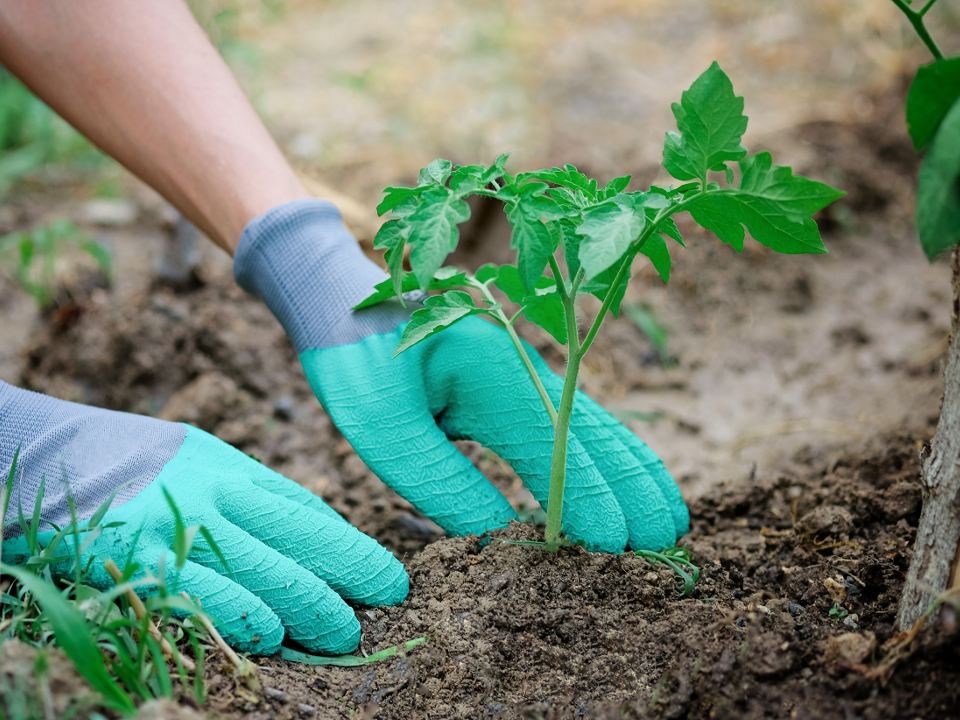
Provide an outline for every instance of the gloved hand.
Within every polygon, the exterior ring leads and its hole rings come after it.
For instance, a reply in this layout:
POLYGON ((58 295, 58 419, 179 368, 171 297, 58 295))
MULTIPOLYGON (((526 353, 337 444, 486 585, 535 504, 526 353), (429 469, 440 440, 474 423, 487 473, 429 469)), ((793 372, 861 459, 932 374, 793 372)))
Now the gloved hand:
MULTIPOLYGON (((266 302, 290 335, 314 393, 361 458, 386 483, 451 534, 481 533, 504 525, 516 516, 507 501, 450 441, 465 438, 477 440, 511 464, 541 505, 547 502, 553 430, 541 402, 505 331, 479 317, 468 318, 395 357, 394 352, 409 311, 393 303, 355 312, 351 310, 386 274, 363 255, 332 204, 316 200, 300 200, 276 208, 248 224, 238 246, 234 269, 239 284, 266 302)), ((564 504, 564 533, 594 550, 621 552, 626 547, 658 550, 671 545, 689 528, 688 512, 677 487, 661 461, 646 445, 583 393, 576 398, 569 443, 567 481, 564 504)), ((549 393, 558 401, 562 383, 533 349, 527 348, 549 393)))
MULTIPOLYGON (((45 481, 41 518, 61 526, 69 524, 68 487, 82 518, 87 519, 115 492, 114 504, 100 522, 99 535, 84 549, 84 558, 93 558, 88 583, 105 589, 114 585, 103 564, 110 557, 122 568, 129 557, 157 575, 162 560, 169 590, 196 596, 227 642, 246 651, 267 654, 277 651, 285 634, 312 651, 338 653, 353 651, 360 639, 360 625, 343 598, 366 605, 397 604, 407 596, 408 580, 401 563, 373 540, 351 526, 317 496, 214 437, 194 427, 74 404, 12 387, 0 381, 0 470, 6 478, 16 448, 20 450, 11 502, 4 523, 3 559, 7 562, 22 562, 28 547, 17 522, 19 508, 30 519, 42 477, 45 481), (175 520, 163 492, 170 493, 187 526, 206 526, 227 562, 227 569, 199 534, 185 564, 179 571, 172 551, 175 520)), ((48 543, 53 533, 49 529, 40 535, 41 544, 48 543)), ((67 560, 55 570, 69 573, 67 560)))

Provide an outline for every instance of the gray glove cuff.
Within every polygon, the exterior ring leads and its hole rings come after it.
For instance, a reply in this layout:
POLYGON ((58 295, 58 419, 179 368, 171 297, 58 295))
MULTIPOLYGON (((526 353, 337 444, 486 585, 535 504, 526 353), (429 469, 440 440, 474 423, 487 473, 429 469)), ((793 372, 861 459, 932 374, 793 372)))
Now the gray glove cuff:
POLYGON ((180 447, 186 434, 186 426, 135 415, 79 405, 17 388, 0 381, 0 472, 5 483, 18 448, 19 454, 8 511, 4 519, 4 537, 21 534, 17 520, 21 506, 25 517, 31 518, 42 479, 45 485, 41 509, 44 522, 65 526, 71 519, 68 498, 73 498, 80 519, 89 518, 115 491, 114 506, 130 500, 152 481, 180 447))
POLYGON ((242 234, 234 260, 234 274, 239 285, 264 301, 285 328, 299 354, 305 350, 353 343, 371 334, 389 332, 407 317, 407 312, 395 307, 385 306, 355 313, 352 308, 372 291, 374 285, 387 277, 383 270, 365 256, 343 223, 340 213, 331 202, 313 199, 302 199, 283 204, 252 220, 242 234))

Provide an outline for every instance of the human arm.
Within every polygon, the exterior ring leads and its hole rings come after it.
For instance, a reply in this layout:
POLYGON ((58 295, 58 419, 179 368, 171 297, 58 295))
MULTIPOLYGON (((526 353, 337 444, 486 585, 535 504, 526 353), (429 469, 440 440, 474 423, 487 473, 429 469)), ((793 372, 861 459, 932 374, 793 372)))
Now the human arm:
POLYGON ((0 4, 0 62, 88 138, 156 190, 231 255, 245 225, 255 217, 280 204, 309 195, 263 125, 231 73, 182 0, 143 3, 124 0, 96 0, 81 3, 44 0, 6 0, 0 4))

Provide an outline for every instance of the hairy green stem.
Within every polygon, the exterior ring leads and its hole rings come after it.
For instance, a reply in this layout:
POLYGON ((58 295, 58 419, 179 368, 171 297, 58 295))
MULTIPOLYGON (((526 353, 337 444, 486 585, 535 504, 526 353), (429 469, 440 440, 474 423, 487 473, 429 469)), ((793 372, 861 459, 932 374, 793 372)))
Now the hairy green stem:
POLYGON ((918 36, 924 43, 930 51, 936 60, 942 60, 944 57, 942 52, 930 34, 925 25, 924 21, 924 17, 937 0, 931 0, 919 11, 915 10, 906 3, 905 0, 892 0, 893 3, 901 10, 913 27, 918 36))
POLYGON ((568 352, 563 387, 557 417, 554 423, 554 442, 551 463, 551 470, 546 513, 545 544, 548 551, 555 551, 560 547, 562 539, 561 535, 569 427, 573 409, 581 357, 574 296, 565 297, 564 302, 568 339, 568 352))

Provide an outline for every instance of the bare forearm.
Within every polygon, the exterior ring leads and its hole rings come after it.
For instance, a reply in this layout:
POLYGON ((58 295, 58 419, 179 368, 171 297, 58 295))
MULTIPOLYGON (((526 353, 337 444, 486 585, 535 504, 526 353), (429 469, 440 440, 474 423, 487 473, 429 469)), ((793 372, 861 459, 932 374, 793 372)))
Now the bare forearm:
POLYGON ((147 3, 128 0, 99 0, 79 3, 48 0, 6 0, 0 4, 0 61, 85 135, 164 196, 230 253, 247 221, 278 204, 308 195, 248 102, 231 73, 180 0, 147 3))

